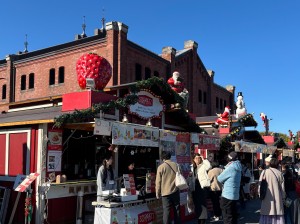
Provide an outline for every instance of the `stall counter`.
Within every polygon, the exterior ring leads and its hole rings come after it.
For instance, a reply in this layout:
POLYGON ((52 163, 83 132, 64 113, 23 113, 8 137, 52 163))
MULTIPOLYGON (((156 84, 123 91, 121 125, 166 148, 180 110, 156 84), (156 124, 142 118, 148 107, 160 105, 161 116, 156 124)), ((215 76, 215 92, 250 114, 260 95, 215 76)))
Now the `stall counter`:
POLYGON ((107 202, 109 201, 93 202, 92 204, 95 208, 94 220, 94 224, 108 224, 131 223, 138 223, 142 224, 151 223, 162 223, 162 205, 161 200, 157 200, 156 198, 150 198, 152 199, 130 201, 126 202, 107 202))
POLYGON ((70 181, 62 183, 51 183, 49 191, 47 196, 49 200, 50 199, 60 198, 67 197, 77 196, 79 191, 82 191, 84 195, 91 194, 96 194, 97 192, 97 187, 96 180, 79 180, 77 181, 70 181))

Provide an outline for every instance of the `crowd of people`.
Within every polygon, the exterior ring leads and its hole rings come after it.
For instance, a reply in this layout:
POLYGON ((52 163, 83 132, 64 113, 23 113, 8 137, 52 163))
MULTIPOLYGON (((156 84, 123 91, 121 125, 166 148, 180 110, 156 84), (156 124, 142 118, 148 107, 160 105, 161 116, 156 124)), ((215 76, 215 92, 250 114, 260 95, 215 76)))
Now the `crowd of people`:
MULTIPOLYGON (((227 156, 227 165, 223 168, 216 161, 210 162, 197 153, 192 156, 191 167, 191 172, 187 179, 189 186, 188 191, 192 198, 188 200, 189 211, 194 212, 199 224, 207 223, 209 221, 216 221, 223 220, 224 224, 238 224, 238 213, 239 209, 243 209, 250 197, 251 164, 244 161, 240 161, 236 152, 232 151, 227 156), (212 203, 212 213, 208 208, 207 199, 210 199, 212 203), (191 207, 191 199, 193 203, 191 207)), ((270 155, 265 159, 265 163, 260 166, 258 187, 263 180, 267 183, 265 196, 259 195, 261 199, 260 219, 258 220, 260 224, 283 224, 300 223, 298 219, 299 208, 295 208, 293 205, 299 198, 295 192, 295 186, 294 182, 297 174, 290 169, 288 165, 284 163, 280 164, 275 155, 270 155)), ((156 181, 156 195, 158 199, 162 199, 163 209, 163 224, 170 224, 170 210, 173 209, 174 213, 174 223, 181 223, 180 214, 180 210, 179 189, 176 188, 175 180, 178 167, 175 163, 170 160, 171 154, 163 151, 162 155, 163 163, 158 167, 156 181)), ((259 186, 258 195, 261 190, 259 186)))
MULTIPOLYGON (((251 168, 251 164, 244 161, 240 161, 237 152, 233 151, 227 154, 227 164, 224 168, 216 161, 211 162, 196 152, 191 158, 191 171, 187 178, 189 199, 188 200, 189 211, 194 213, 198 223, 203 224, 209 221, 216 221, 223 220, 224 224, 238 224, 238 213, 239 209, 243 209, 250 198, 250 180, 252 176, 251 168), (208 199, 210 199, 212 206, 212 210, 208 208, 208 199)), ((300 223, 298 219, 299 214, 299 196, 295 191, 295 181, 298 175, 287 163, 280 163, 275 155, 270 155, 265 158, 265 163, 259 166, 258 194, 261 200, 260 217, 259 224, 285 224, 300 223), (262 182, 267 183, 263 187, 262 182)), ((162 201, 163 213, 163 224, 169 224, 172 218, 175 224, 181 223, 180 196, 180 191, 176 186, 175 180, 177 172, 181 172, 179 165, 171 160, 171 153, 168 151, 162 151, 161 155, 162 163, 158 166, 156 176, 156 197, 162 201), (173 216, 169 215, 171 211, 175 212, 173 216)), ((114 189, 115 181, 114 172, 112 168, 112 154, 105 157, 102 164, 99 169, 97 180, 98 190, 97 195, 100 196, 102 191, 107 190, 114 189)), ((128 162, 127 173, 132 173, 134 168, 134 161, 128 162)), ((102 200, 99 196, 97 200, 102 200)))

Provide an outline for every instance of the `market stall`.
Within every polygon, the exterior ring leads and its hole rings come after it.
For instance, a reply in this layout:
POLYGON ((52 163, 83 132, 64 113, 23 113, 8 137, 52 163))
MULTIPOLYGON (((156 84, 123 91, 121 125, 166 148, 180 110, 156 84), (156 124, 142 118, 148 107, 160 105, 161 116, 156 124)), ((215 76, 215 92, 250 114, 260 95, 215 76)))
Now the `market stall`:
POLYGON ((220 137, 212 135, 201 134, 197 133, 192 133, 191 137, 191 141, 193 145, 194 151, 194 152, 198 153, 204 157, 204 158, 208 158, 210 162, 217 160, 218 152, 220 149, 220 137))
MULTIPOLYGON (((155 180, 156 170, 161 161, 159 155, 162 150, 170 151, 172 155, 171 160, 177 162, 181 167, 183 174, 187 176, 190 170, 190 133, 186 132, 179 132, 160 129, 153 127, 117 122, 112 125, 112 144, 115 145, 115 153, 118 158, 119 176, 123 176, 125 182, 125 173, 122 173, 120 168, 123 161, 131 156, 137 165, 137 169, 143 168, 144 173, 139 172, 139 178, 143 179, 140 183, 145 183, 141 191, 132 191, 132 189, 126 189, 126 194, 122 189, 117 189, 112 193, 103 195, 104 200, 99 202, 93 202, 95 209, 95 223, 118 223, 122 220, 135 221, 138 223, 148 223, 152 222, 161 223, 162 213, 161 200, 155 199, 155 180), (144 167, 140 167, 143 163, 144 167)), ((186 204, 187 192, 181 192, 181 206, 183 220, 191 219, 193 215, 187 213, 186 204)), ((133 185, 128 185, 129 187, 133 185)))
POLYGON ((250 197, 255 198, 257 197, 258 189, 258 184, 259 174, 258 165, 260 165, 258 161, 259 159, 263 164, 263 160, 267 154, 272 154, 276 151, 277 147, 273 146, 271 146, 249 142, 246 142, 242 140, 240 141, 236 141, 233 143, 235 146, 235 151, 239 153, 241 158, 239 159, 245 159, 249 154, 250 156, 250 160, 252 165, 251 174, 252 176, 250 182, 250 197))

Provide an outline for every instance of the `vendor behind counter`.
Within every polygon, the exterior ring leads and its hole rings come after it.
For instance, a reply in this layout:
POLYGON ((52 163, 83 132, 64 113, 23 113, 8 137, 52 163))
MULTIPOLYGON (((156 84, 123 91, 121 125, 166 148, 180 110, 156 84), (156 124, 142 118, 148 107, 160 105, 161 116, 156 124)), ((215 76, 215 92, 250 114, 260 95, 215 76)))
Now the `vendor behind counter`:
POLYGON ((159 152, 158 148, 152 147, 138 147, 124 146, 119 149, 119 176, 122 176, 124 174, 133 174, 135 178, 134 178, 137 191, 138 190, 145 186, 146 182, 146 174, 151 172, 156 173, 156 161, 159 160, 159 152))

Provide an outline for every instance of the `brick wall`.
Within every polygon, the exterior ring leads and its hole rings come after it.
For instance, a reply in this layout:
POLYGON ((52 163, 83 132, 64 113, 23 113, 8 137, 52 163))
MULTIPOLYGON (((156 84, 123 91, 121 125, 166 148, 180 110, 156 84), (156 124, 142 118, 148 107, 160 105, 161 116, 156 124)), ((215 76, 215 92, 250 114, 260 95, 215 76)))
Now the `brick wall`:
MULTIPOLYGON (((118 85, 137 81, 135 79, 135 65, 140 63, 142 70, 142 78, 145 79, 145 68, 150 68, 152 77, 155 70, 166 81, 175 70, 179 71, 185 80, 186 86, 190 94, 188 111, 198 116, 203 116, 214 115, 217 111, 215 101, 216 96, 225 100, 229 106, 233 94, 222 87, 215 85, 213 76, 209 75, 197 52, 198 43, 191 41, 184 42, 184 54, 176 55, 179 51, 171 47, 166 47, 162 48, 162 55, 158 55, 128 40, 127 37, 128 27, 124 24, 117 22, 111 22, 106 24, 106 37, 99 36, 89 37, 85 40, 76 41, 21 55, 13 55, 13 65, 15 69, 15 102, 52 96, 57 96, 67 93, 81 91, 77 82, 77 76, 75 68, 77 59, 82 55, 89 52, 93 52, 98 54, 107 59, 113 67, 113 76, 107 86, 118 85), (58 84, 58 71, 61 66, 65 68, 65 73, 64 83, 58 84), (50 86, 49 83, 49 73, 51 68, 55 68, 55 84, 50 86), (30 73, 34 73, 34 89, 28 89, 30 73), (198 96, 199 90, 206 94, 206 103, 200 102, 198 96), (21 76, 26 74, 26 89, 21 91, 21 76)), ((10 83, 10 74, 14 71, 7 61, 7 66, 0 66, 0 77, 6 77, 6 82, 10 83)), ((6 100, 0 102, 0 110, 8 110, 6 105, 9 101, 8 95, 6 100)), ((4 82, 2 79, 0 83, 1 90, 4 82)), ((7 85, 7 94, 9 94, 9 89, 10 85, 7 85)))

